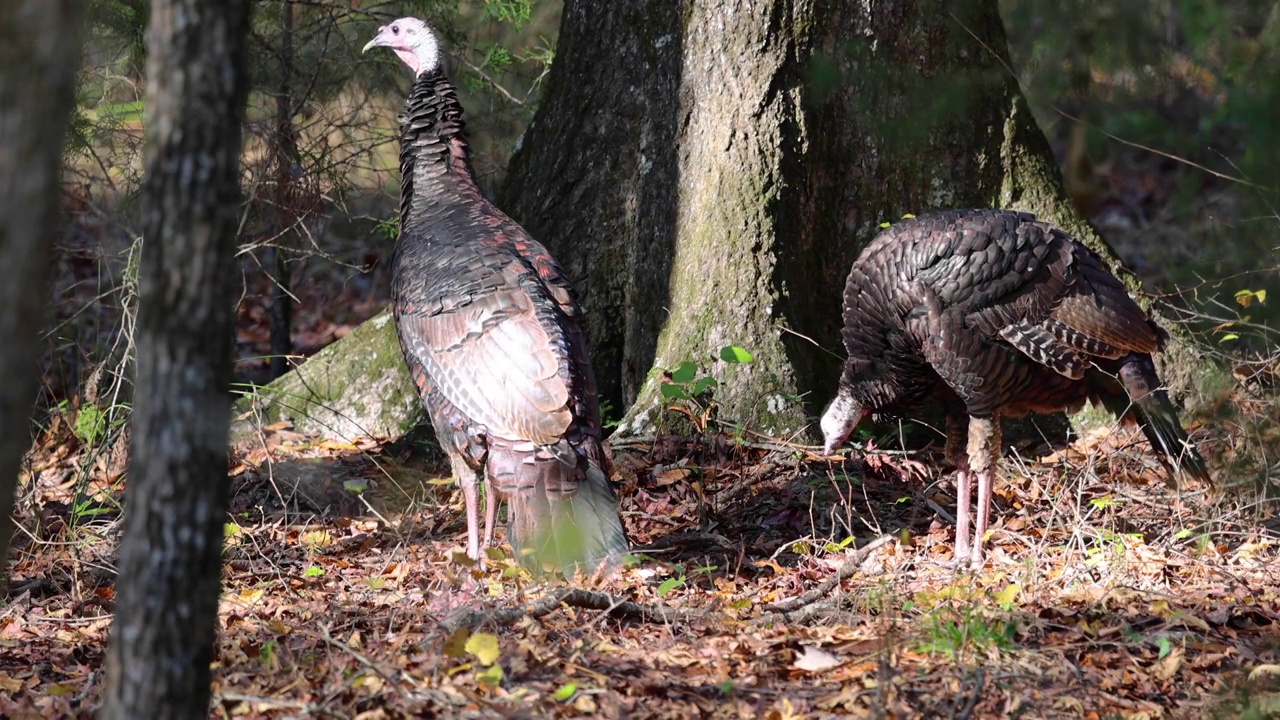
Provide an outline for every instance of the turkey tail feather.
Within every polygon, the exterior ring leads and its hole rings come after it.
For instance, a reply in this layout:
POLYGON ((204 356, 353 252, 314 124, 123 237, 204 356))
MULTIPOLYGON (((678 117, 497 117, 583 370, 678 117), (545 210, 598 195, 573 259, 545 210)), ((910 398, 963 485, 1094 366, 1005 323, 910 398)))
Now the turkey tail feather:
POLYGON ((577 571, 592 572, 602 568, 611 571, 619 565, 628 548, 627 539, 618 515, 617 501, 608 477, 591 461, 573 454, 574 464, 566 464, 554 450, 526 443, 512 444, 491 441, 486 468, 494 488, 508 500, 508 540, 521 563, 535 573, 551 566, 571 578, 577 571))
POLYGON ((1119 375, 1126 392, 1131 399, 1141 427, 1144 434, 1154 449, 1164 454, 1176 468, 1208 484, 1213 484, 1205 461, 1190 441, 1166 392, 1161 387, 1149 356, 1128 355, 1121 363, 1119 375))

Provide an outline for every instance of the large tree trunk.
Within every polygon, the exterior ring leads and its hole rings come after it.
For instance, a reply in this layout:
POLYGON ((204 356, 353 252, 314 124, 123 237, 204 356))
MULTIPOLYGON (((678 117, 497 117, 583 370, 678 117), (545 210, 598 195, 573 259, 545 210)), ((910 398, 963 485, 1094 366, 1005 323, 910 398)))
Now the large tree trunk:
POLYGON ((234 254, 240 193, 238 170, 246 87, 243 46, 249 7, 248 0, 155 0, 151 6, 147 92, 146 163, 141 205, 145 243, 140 270, 136 396, 130 466, 103 718, 194 718, 207 716, 220 584, 221 553, 227 496, 227 443, 234 318, 234 254))
MULTIPOLYGON (((615 408, 630 408, 621 432, 646 432, 660 416, 659 370, 692 359, 722 382, 716 392, 722 418, 777 435, 799 432, 833 392, 841 359, 839 298, 851 262, 884 223, 933 209, 1002 206, 1028 210, 1061 225, 1108 258, 1136 292, 1137 284, 1066 197, 1057 165, 1010 72, 1006 40, 995 0, 923 0, 868 4, 854 0, 685 0, 679 3, 566 0, 556 57, 541 104, 512 161, 500 203, 564 264, 587 311, 593 363, 603 399, 615 408), (721 346, 743 345, 756 356, 749 366, 717 360, 721 346)), ((331 354, 335 360, 359 350, 350 345, 331 354)))
POLYGON ((720 380, 721 415, 772 433, 787 433, 804 425, 804 408, 785 399, 805 392, 810 414, 833 392, 841 355, 839 298, 850 263, 883 223, 932 209, 1000 205, 1029 210, 1060 224, 1115 261, 1115 255, 1076 214, 1063 191, 1059 170, 1008 69, 1006 40, 995 0, 865 3, 852 0, 693 0, 681 3, 568 0, 546 96, 511 165, 503 205, 558 257, 576 281, 588 313, 594 362, 603 398, 632 406, 622 429, 637 432, 652 424, 659 398, 651 366, 671 367, 684 360, 702 361, 720 380), (745 371, 709 359, 730 342, 754 351, 757 361, 745 371))
POLYGON ((75 73, 79 65, 80 4, 30 0, 9 0, 0 5, 0 249, 0 337, 4 338, 0 351, 0 455, 0 596, 4 596, 8 575, 8 548, 12 530, 11 513, 20 461, 30 442, 29 419, 36 386, 37 366, 36 335, 46 315, 48 258, 54 241, 61 150, 74 99, 75 73))

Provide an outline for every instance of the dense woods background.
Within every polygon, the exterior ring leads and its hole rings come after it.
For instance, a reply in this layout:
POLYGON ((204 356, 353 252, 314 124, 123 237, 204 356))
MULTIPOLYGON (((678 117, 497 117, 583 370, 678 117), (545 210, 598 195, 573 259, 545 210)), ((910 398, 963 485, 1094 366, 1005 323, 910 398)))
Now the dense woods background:
MULTIPOLYGON (((1249 670, 1275 663, 1275 646, 1247 634, 1277 621, 1273 562, 1280 411, 1273 383, 1280 368, 1280 129, 1280 3, 1258 0, 1004 0, 949 12, 943 3, 904 3, 895 10, 919 32, 880 36, 905 58, 949 31, 983 49, 1003 34, 1009 47, 969 61, 1018 84, 1059 165, 1071 205, 1061 216, 1087 219, 1201 356, 1176 368, 1181 398, 1224 487, 1181 492, 1087 416, 1075 449, 1028 453, 1002 499, 1013 558, 1035 558, 957 590, 937 576, 894 584, 898 573, 949 535, 933 516, 939 473, 926 458, 896 454, 937 437, 923 426, 879 428, 860 438, 891 451, 853 469, 805 469, 790 441, 826 398, 796 392, 833 372, 840 350, 817 298, 786 296, 781 305, 804 316, 784 339, 727 310, 710 334, 702 316, 664 307, 646 283, 669 273, 685 297, 736 302, 698 277, 761 247, 754 235, 682 256, 616 260, 609 223, 581 226, 587 208, 622 208, 616 227, 639 234, 694 206, 721 224, 739 217, 712 192, 674 197, 676 184, 629 187, 617 178, 649 164, 713 164, 722 152, 714 118, 645 115, 686 97, 605 58, 627 42, 646 54, 713 15, 758 9, 734 2, 638 3, 628 14, 603 15, 592 0, 570 1, 565 30, 580 34, 574 69, 591 107, 543 105, 561 45, 562 4, 540 0, 255 0, 246 49, 249 70, 234 285, 236 426, 214 699, 231 712, 353 715, 385 706, 483 711, 535 703, 569 713, 612 713, 668 686, 687 691, 672 713, 869 711, 967 716, 976 704, 990 712, 1082 717, 1089 710, 1159 718, 1174 708, 1273 708, 1275 687, 1249 670), (794 628, 694 633, 686 646, 658 629, 600 624, 585 639, 550 619, 488 643, 447 646, 438 621, 471 597, 452 594, 466 569, 448 563, 461 523, 429 437, 399 438, 419 416, 385 322, 364 323, 385 308, 397 197, 396 124, 409 77, 392 58, 358 53, 379 24, 408 13, 426 18, 445 39, 485 190, 551 245, 576 280, 590 312, 608 424, 630 436, 615 445, 630 531, 641 544, 684 530, 691 534, 629 591, 634 598, 725 612, 745 622, 754 603, 792 596, 827 575, 850 538, 907 528, 918 537, 875 561, 856 598, 794 628), (557 158, 597 152, 640 131, 650 145, 591 179, 557 175, 557 158), (992 674, 1019 662, 1040 682, 982 694, 992 674), (791 377, 752 370, 783 354, 806 358, 791 377), (288 372, 328 346, 325 375, 288 372), (806 669, 805 644, 844 664, 806 669), (1105 645, 1097 665, 1068 647, 1085 642, 1105 645), (814 687, 857 683, 858 689, 825 696, 814 687), (625 97, 639 85, 659 89, 628 106, 625 97), (689 328, 659 341, 668 320, 689 328), (660 154, 679 138, 687 157, 660 154), (706 682, 672 679, 692 667, 706 682), (648 414, 626 413, 640 399, 648 414)), ((85 678, 103 663, 132 416, 141 252, 148 1, 90 0, 65 151, 39 383, 17 492, 12 598, 0 617, 0 699, 42 713, 86 713, 100 691, 85 678)), ((784 188, 820 189, 770 205, 769 227, 817 240, 786 272, 830 274, 847 267, 854 248, 836 246, 832 228, 856 224, 860 240, 909 211, 976 202, 1001 190, 930 196, 905 191, 917 169, 986 167, 961 126, 937 127, 967 102, 970 89, 947 79, 859 75, 859 59, 836 42, 804 50, 805 102, 819 102, 835 83, 859 83, 850 106, 815 114, 814 154, 828 136, 866 138, 866 156, 849 158, 859 171, 882 164, 888 175, 813 178, 777 159, 784 188), (884 213, 853 217, 870 192, 884 213)), ((714 37, 668 50, 696 93, 738 77, 732 56, 795 61, 796 45, 774 45, 714 37)), ((843 3, 799 3, 810 18, 838 18, 848 33, 878 32, 843 3)), ((766 15, 737 18, 765 38, 828 37, 766 15)), ((518 582, 490 577, 496 598, 524 597, 518 582)))

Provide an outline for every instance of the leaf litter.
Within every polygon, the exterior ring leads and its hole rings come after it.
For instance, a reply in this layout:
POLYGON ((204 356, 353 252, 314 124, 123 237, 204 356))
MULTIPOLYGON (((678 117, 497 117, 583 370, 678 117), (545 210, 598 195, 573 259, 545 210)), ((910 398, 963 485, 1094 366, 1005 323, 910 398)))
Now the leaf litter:
MULTIPOLYGON (((1246 512, 1204 488, 1169 489, 1160 473, 1147 473, 1143 451, 1090 447, 1116 438, 1089 437, 1050 456, 1006 462, 998 487, 990 561, 981 573, 950 570, 952 488, 934 469, 938 458, 877 451, 837 464, 723 439, 712 464, 686 439, 658 439, 621 445, 614 457, 624 520, 641 559, 607 581, 585 580, 578 588, 533 581, 498 547, 482 571, 460 553, 465 534, 459 497, 438 454, 420 443, 323 443, 276 424, 232 456, 233 500, 228 520, 212 714, 217 717, 494 717, 515 714, 605 717, 929 717, 1150 718, 1236 716, 1240 708, 1272 707, 1280 696, 1280 561, 1265 504, 1246 512)), ((13 596, 0 614, 0 712, 7 717, 90 717, 98 701, 114 596, 112 568, 123 480, 100 469, 81 494, 112 513, 78 514, 63 471, 78 461, 55 436, 33 451, 29 495, 19 506, 13 596)))

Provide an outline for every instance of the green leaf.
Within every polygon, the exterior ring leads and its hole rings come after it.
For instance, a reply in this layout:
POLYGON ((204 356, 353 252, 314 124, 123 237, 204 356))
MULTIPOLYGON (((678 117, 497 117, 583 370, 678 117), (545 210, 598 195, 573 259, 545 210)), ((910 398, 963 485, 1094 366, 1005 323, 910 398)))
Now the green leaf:
POLYGON ((304 577, 310 578, 323 576, 325 574, 325 570, 321 567, 317 565, 313 565, 304 570, 304 577))
POLYGON ((694 380, 697 373, 697 367, 695 363, 691 361, 684 361, 671 372, 671 380, 675 383, 688 383, 694 380))
POLYGON ((365 478, 358 478, 356 479, 348 479, 343 482, 343 488, 348 492, 359 495, 368 489, 368 480, 365 478))
POLYGON ((1235 333, 1226 333, 1220 338, 1219 342, 1222 343, 1238 339, 1239 335, 1235 333))
POLYGON ((474 633, 467 640, 464 647, 467 652, 475 656, 481 664, 488 666, 496 662, 500 655, 499 641, 496 635, 485 633, 474 633))
POLYGON ((566 683, 556 690, 553 694, 553 699, 559 702, 564 702, 572 698, 576 693, 578 689, 577 685, 573 683, 566 683))
POLYGON ((658 588, 658 593, 660 596, 664 596, 671 591, 685 585, 685 577, 672 577, 662 582, 658 588))
POLYGON ((710 389, 718 386, 717 382, 713 377, 705 376, 697 379, 692 387, 692 395, 701 395, 710 389))
POLYGON ((1184 528, 1175 533, 1174 539, 1181 540, 1189 537, 1193 534, 1191 530, 1184 528))
POLYGON ((1157 643, 1159 651, 1158 654, 1158 659, 1162 659, 1169 655, 1172 649, 1171 643, 1168 637, 1162 636, 1157 639, 1157 643))
POLYGON ((227 538, 236 537, 242 533, 242 528, 237 524, 233 522, 229 523, 224 523, 224 537, 227 538))
POLYGON ((720 358, 725 361, 731 363, 749 363, 753 361, 753 355, 742 347, 736 346, 726 346, 720 350, 720 358))
POLYGON ((665 399, 670 400, 688 400, 690 397, 685 388, 680 385, 663 382, 660 387, 660 392, 665 399))
POLYGON ((1259 303, 1263 303, 1265 304, 1267 296, 1267 290, 1263 289, 1261 290, 1257 290, 1254 294, 1257 299, 1259 303))
POLYGON ((481 683, 490 686, 496 686, 501 683, 504 673, 501 665, 494 664, 490 666, 482 672, 476 674, 476 679, 481 683))
POLYGON ((879 224, 880 229, 881 228, 886 228, 890 227, 891 223, 886 221, 879 224))
POLYGON ((912 219, 916 218, 916 215, 909 213, 907 213, 902 216, 903 219, 912 219))

